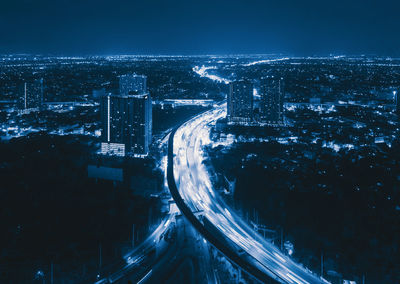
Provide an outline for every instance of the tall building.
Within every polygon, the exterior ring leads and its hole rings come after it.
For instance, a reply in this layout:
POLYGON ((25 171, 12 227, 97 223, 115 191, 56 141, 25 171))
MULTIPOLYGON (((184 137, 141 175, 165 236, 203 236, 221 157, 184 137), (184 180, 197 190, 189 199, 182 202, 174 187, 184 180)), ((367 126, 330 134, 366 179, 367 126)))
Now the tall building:
POLYGON ((253 115, 253 106, 254 102, 253 97, 253 83, 247 80, 240 80, 229 83, 229 87, 230 87, 228 96, 227 105, 227 113, 228 121, 232 123, 248 123, 252 121, 253 115))
POLYGON ((120 95, 140 94, 143 93, 147 92, 147 87, 146 83, 147 81, 147 77, 143 75, 129 74, 125 74, 127 75, 121 75, 119 78, 119 91, 120 95))
POLYGON ((266 77, 261 79, 260 89, 261 91, 260 114, 260 118, 261 122, 266 123, 273 125, 282 124, 284 123, 284 111, 283 107, 284 101, 284 84, 282 78, 274 77, 266 77))
POLYGON ((396 112, 399 116, 400 114, 400 92, 398 91, 394 91, 393 94, 394 92, 395 104, 396 112))
POLYGON ((24 81, 20 87, 20 93, 21 95, 19 101, 19 107, 21 110, 25 110, 38 109, 42 106, 43 102, 43 97, 44 87, 43 78, 39 79, 38 79, 31 81, 24 81))
POLYGON ((101 113, 103 129, 102 136, 101 152, 104 154, 109 154, 121 156, 129 155, 140 156, 144 156, 148 154, 152 136, 152 104, 150 95, 146 93, 135 95, 109 95, 101 97, 101 113))

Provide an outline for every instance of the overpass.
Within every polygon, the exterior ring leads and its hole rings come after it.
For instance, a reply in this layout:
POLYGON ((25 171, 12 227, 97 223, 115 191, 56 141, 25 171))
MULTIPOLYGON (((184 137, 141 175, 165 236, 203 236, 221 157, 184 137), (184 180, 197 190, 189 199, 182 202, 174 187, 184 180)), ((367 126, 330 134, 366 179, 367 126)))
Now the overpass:
POLYGON ((207 170, 203 164, 202 147, 209 142, 209 133, 212 123, 226 115, 226 104, 221 104, 211 110, 203 113, 191 119, 179 127, 173 130, 169 138, 167 176, 168 184, 171 194, 180 210, 205 239, 218 249, 234 263, 262 282, 267 283, 328 283, 327 281, 316 276, 309 270, 296 263, 284 254, 280 250, 257 234, 233 211, 214 192, 207 170))

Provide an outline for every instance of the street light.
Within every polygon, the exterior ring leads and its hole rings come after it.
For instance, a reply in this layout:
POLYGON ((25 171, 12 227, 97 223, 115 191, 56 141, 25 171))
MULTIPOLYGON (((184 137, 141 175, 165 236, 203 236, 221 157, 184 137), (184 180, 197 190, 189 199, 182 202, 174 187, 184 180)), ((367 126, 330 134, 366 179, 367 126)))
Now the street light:
POLYGON ((37 280, 42 279, 42 283, 44 284, 45 282, 45 275, 43 271, 42 270, 38 270, 35 275, 35 278, 33 279, 37 280))

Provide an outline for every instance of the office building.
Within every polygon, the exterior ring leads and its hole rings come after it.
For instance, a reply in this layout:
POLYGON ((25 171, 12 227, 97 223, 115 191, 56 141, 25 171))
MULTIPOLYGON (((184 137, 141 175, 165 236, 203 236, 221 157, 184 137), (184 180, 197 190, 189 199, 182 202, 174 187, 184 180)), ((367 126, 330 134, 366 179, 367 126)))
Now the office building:
POLYGON ((122 156, 128 155, 139 156, 144 156, 148 154, 152 136, 152 107, 151 98, 148 92, 136 95, 109 95, 101 97, 101 113, 103 129, 102 136, 101 153, 122 156))
POLYGON ((284 122, 284 111, 283 107, 284 103, 284 86, 283 79, 279 77, 274 77, 266 77, 261 79, 260 88, 261 93, 260 112, 260 120, 262 123, 266 123, 270 125, 282 125, 284 122))
POLYGON ((20 92, 19 109, 26 111, 29 110, 38 110, 42 107, 43 101, 43 99, 44 85, 42 77, 41 79, 31 80, 33 81, 27 81, 23 82, 20 86, 20 92))
POLYGON ((147 77, 143 75, 129 74, 125 74, 127 75, 123 75, 119 76, 119 94, 122 95, 139 94, 148 92, 147 91, 147 87, 146 83, 147 81, 147 77))
POLYGON ((227 103, 227 112, 228 122, 233 123, 245 124, 251 122, 253 117, 253 106, 254 102, 253 97, 253 83, 247 80, 240 80, 229 83, 229 91, 227 103))

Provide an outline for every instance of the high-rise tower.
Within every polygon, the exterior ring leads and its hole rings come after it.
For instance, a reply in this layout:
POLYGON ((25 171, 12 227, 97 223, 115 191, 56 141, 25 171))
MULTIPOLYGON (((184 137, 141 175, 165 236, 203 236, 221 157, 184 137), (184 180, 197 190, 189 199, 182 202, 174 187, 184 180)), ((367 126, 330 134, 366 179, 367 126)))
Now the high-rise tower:
POLYGON ((43 102, 43 99, 44 85, 42 77, 41 79, 37 79, 32 81, 26 81, 22 83, 20 90, 19 108, 22 110, 27 110, 38 109, 42 106, 43 102))
POLYGON ((121 75, 119 78, 119 91, 120 95, 139 94, 147 92, 147 77, 143 75, 129 74, 125 74, 127 75, 121 75))
POLYGON ((283 107, 284 101, 284 86, 283 79, 279 77, 266 77, 261 79, 260 89, 261 93, 260 114, 260 118, 261 122, 266 123, 273 125, 279 125, 284 123, 284 111, 283 107))
POLYGON ((120 88, 121 93, 118 95, 108 95, 101 97, 101 115, 103 128, 102 135, 101 153, 105 154, 111 154, 121 156, 129 155, 140 156, 144 156, 148 154, 152 136, 152 103, 150 95, 146 90, 146 76, 124 75, 120 77, 120 88))
POLYGON ((252 121, 253 115, 253 85, 250 81, 246 80, 240 80, 229 83, 229 91, 227 103, 227 113, 228 121, 232 123, 248 123, 252 121))

